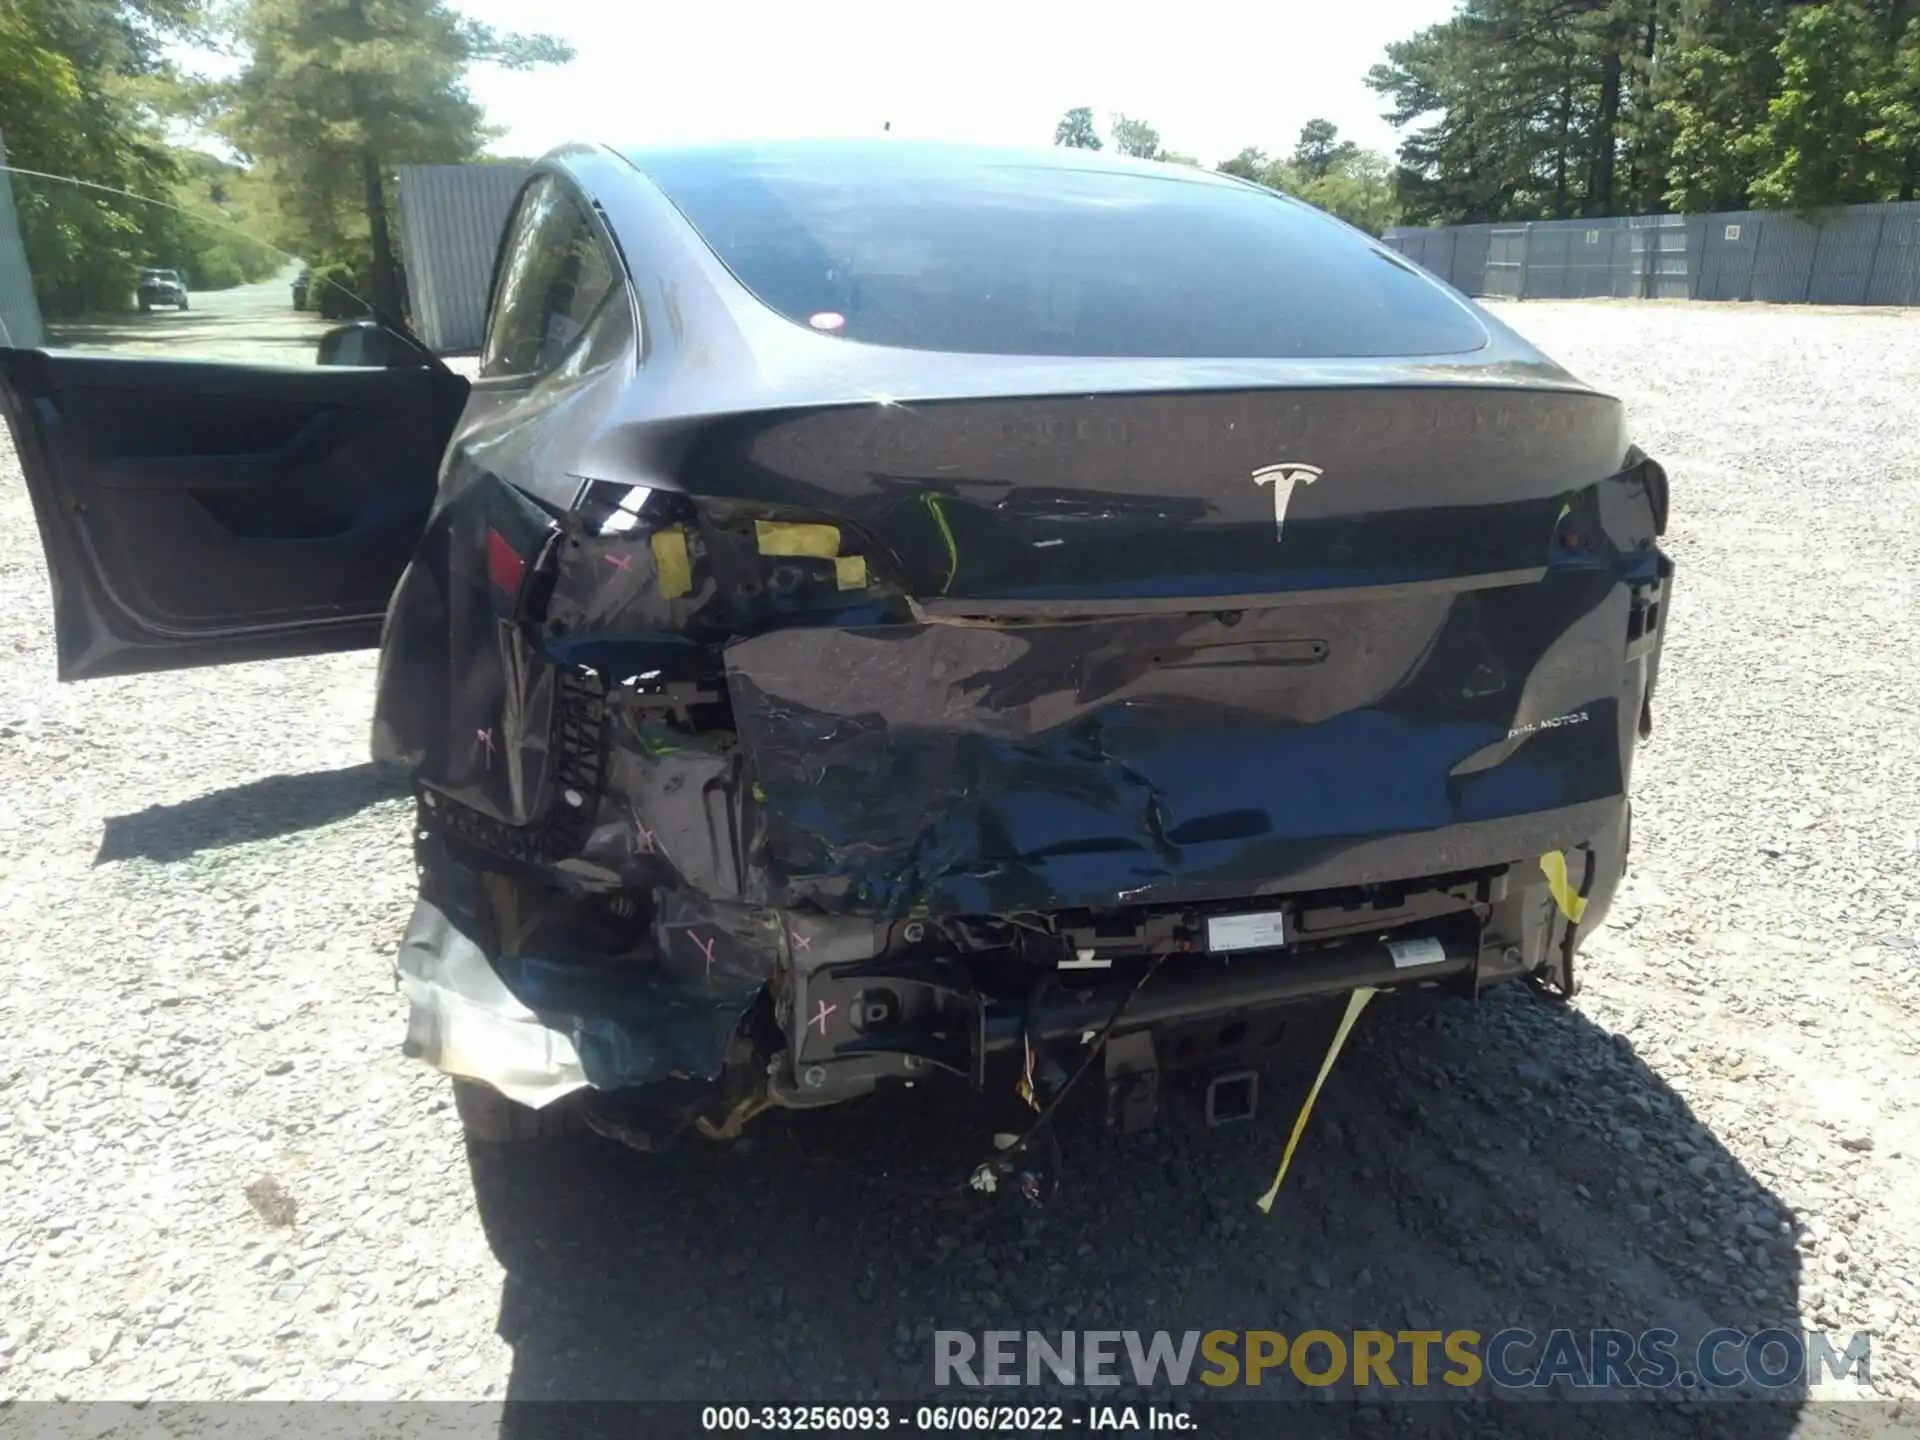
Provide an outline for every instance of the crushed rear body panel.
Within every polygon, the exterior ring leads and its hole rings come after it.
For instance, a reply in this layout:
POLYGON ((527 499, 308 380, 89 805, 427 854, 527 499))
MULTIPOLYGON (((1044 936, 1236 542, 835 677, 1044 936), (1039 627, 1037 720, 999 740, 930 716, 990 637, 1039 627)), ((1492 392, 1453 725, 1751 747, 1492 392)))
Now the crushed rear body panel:
MULTIPOLYGON (((508 943, 484 900, 428 921, 492 953, 513 1035, 521 1006, 570 1037, 548 1090, 719 1075, 753 1023, 787 1039, 787 1085, 823 1069, 872 986, 836 989, 836 968, 884 979, 885 1010, 919 1017, 888 1048, 859 1033, 855 1084, 929 1065, 978 1079, 995 1013, 984 956, 1025 953, 1007 928, 1040 928, 1068 955, 1076 926, 1188 948, 1208 915, 1361 896, 1382 925, 1435 923, 1472 980, 1568 967, 1577 933, 1598 924, 1624 861, 1627 783, 1657 661, 1671 568, 1657 549, 1665 478, 1625 443, 1617 404, 1577 388, 1445 386, 872 404, 725 418, 675 433, 671 484, 587 483, 562 508, 477 473, 443 505, 389 615, 377 748, 414 763, 433 866, 509 877, 523 933, 508 943), (1580 916, 1555 915, 1553 865, 1579 891, 1580 916)), ((425 946, 411 961, 417 1032, 440 1033, 475 1000, 425 946)))

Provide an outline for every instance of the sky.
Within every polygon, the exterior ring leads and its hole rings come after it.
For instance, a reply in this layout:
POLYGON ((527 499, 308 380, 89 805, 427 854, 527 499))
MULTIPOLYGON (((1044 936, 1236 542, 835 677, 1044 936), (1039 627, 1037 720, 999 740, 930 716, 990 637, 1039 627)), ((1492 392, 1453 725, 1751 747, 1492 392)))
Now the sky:
POLYGON ((1287 154, 1305 120, 1323 116, 1360 144, 1391 153, 1398 142, 1364 76, 1389 43, 1448 17, 1455 0, 1186 1, 1135 9, 1044 0, 964 0, 936 8, 906 0, 737 0, 720 4, 664 4, 633 0, 454 0, 460 10, 501 29, 543 31, 572 41, 578 56, 569 66, 518 74, 483 66, 472 75, 470 89, 503 133, 493 153, 531 156, 570 140, 672 144, 687 141, 876 134, 888 123, 897 135, 1018 145, 1050 145, 1059 116, 1071 106, 1091 106, 1103 134, 1111 111, 1146 119, 1160 130, 1164 147, 1214 164, 1250 145, 1287 154))

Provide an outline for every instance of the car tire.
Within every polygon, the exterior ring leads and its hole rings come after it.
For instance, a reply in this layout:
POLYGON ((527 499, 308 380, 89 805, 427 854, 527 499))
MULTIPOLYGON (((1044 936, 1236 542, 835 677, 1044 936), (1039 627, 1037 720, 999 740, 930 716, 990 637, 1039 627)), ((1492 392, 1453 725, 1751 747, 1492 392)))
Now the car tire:
POLYGON ((143 300, 139 302, 138 308, 140 314, 147 314, 151 313, 151 303, 143 300))
POLYGON ((188 311, 190 308, 189 303, 184 299, 179 302, 178 309, 183 312, 188 311))
POLYGON ((569 1098, 537 1110, 514 1101, 486 1084, 455 1077, 452 1082, 456 1110, 467 1140, 483 1144, 496 1145, 549 1139, 578 1129, 579 1106, 569 1098))

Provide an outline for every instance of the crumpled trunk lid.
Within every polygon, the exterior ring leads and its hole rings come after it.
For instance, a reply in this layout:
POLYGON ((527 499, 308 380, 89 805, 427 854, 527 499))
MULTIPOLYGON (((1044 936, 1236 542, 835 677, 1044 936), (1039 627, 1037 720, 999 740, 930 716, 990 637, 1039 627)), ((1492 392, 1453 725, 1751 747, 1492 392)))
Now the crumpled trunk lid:
POLYGON ((449 488, 388 615, 376 749, 412 765, 419 784, 423 911, 403 953, 419 1049, 456 1070, 483 1040, 505 1058, 486 1078, 541 1094, 722 1072, 743 1020, 765 999, 791 1038, 804 999, 835 1006, 833 984, 928 959, 916 918, 963 917, 926 931, 992 951, 1012 932, 1128 934, 1192 934, 1191 915, 1316 918, 1308 933, 1344 933, 1376 916, 1428 918, 1520 879, 1472 928, 1482 932, 1478 973, 1569 970, 1578 933, 1601 923, 1626 852, 1626 786, 1659 660, 1672 568, 1656 546, 1666 509, 1665 475, 1626 445, 1618 404, 1562 383, 1516 379, 1420 388, 1410 370, 1390 385, 796 407, 607 432, 625 462, 560 504, 484 470, 449 488), (482 881, 516 897, 504 913, 482 881))
POLYGON ((806 501, 877 537, 906 568, 914 623, 775 629, 725 647, 727 686, 764 841, 767 903, 890 916, 1212 900, 1426 875, 1518 859, 1581 843, 1621 805, 1658 636, 1635 635, 1667 571, 1653 543, 1659 520, 1613 401, 1587 392, 1486 386, 993 401, 819 413, 735 429, 694 454, 701 480, 730 495, 806 501), (1292 486, 1276 517, 1275 482, 1292 486))
POLYGON ((1591 572, 1546 583, 1353 602, 1335 600, 1223 615, 1149 616, 1014 628, 942 625, 776 632, 728 648, 728 679, 748 769, 764 816, 767 861, 777 902, 888 915, 966 913, 1216 899, 1407 877, 1496 864, 1575 844, 1599 827, 1593 808, 1622 795, 1638 690, 1623 661, 1630 599, 1609 577, 1591 572))
POLYGON ((443 505, 388 617, 379 749, 416 765, 431 826, 592 887, 875 919, 1212 900, 1413 878, 1540 857, 1617 826, 1665 625, 1664 476, 1626 445, 1619 404, 1562 382, 1415 385, 1412 366, 1390 385, 883 403, 730 415, 654 436, 654 466, 676 481, 555 516, 500 480, 478 479, 443 505))

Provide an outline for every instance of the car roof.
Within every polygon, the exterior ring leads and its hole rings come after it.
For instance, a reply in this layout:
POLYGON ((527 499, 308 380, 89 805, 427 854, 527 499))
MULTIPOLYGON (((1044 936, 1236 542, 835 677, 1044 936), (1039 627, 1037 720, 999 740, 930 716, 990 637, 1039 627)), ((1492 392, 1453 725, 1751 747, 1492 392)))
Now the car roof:
POLYGON ((810 168, 832 167, 838 173, 863 170, 873 172, 906 163, 918 168, 996 166, 1126 174, 1217 188, 1256 188, 1237 178, 1174 162, 1144 160, 1074 147, 1019 147, 885 137, 794 139, 673 146, 617 145, 608 146, 644 174, 663 164, 683 173, 707 160, 718 168, 744 161, 781 163, 810 168))

